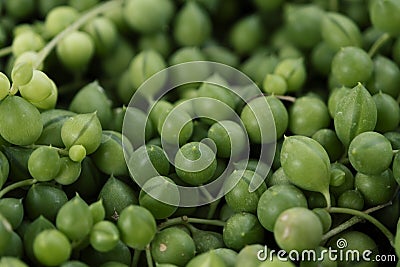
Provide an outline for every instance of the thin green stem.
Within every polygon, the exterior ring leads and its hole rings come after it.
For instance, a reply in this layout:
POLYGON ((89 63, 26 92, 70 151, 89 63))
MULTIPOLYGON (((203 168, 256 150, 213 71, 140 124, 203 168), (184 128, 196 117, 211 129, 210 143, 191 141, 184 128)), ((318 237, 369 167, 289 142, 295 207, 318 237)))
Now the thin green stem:
MULTIPOLYGON (((343 231, 360 222, 364 221, 364 218, 357 216, 353 216, 352 218, 332 229, 323 235, 322 242, 323 243, 330 238, 339 233, 343 231)), ((390 200, 390 202, 370 208, 364 211, 363 212, 363 213, 368 214, 377 211, 393 204, 390 200)))
POLYGON ((390 39, 390 35, 388 33, 384 33, 377 39, 371 47, 368 52, 368 56, 369 55, 371 59, 381 47, 390 39))
POLYGON ((38 54, 38 59, 33 67, 36 69, 45 59, 61 40, 66 36, 72 32, 77 30, 90 20, 98 15, 118 6, 122 4, 122 0, 113 0, 101 4, 85 13, 77 20, 53 38, 38 54))
POLYGON ((370 208, 364 211, 364 213, 368 214, 379 210, 384 208, 388 206, 391 206, 393 204, 392 201, 390 201, 384 204, 373 207, 370 208))
POLYGON ((324 191, 326 192, 321 192, 323 195, 326 201, 327 205, 327 209, 331 208, 331 198, 329 190, 324 191))
POLYGON ((184 225, 188 228, 192 235, 193 237, 193 233, 194 234, 200 230, 198 229, 192 225, 190 224, 186 224, 184 225))
POLYGON ((133 259, 132 257, 131 267, 137 267, 139 266, 139 262, 141 254, 143 250, 135 249, 134 252, 133 259))
POLYGON ((347 222, 342 223, 336 227, 332 229, 323 235, 321 244, 322 243, 326 242, 328 239, 343 231, 360 222, 364 221, 364 219, 360 217, 356 216, 353 216, 353 217, 346 221, 347 222))
POLYGON ((148 267, 154 267, 153 261, 150 249, 150 248, 149 244, 146 248, 146 258, 148 267))
MULTIPOLYGON (((61 148, 50 146, 48 147, 50 147, 55 150, 61 155, 64 156, 68 156, 69 154, 68 150, 61 148)), ((29 145, 28 146, 24 146, 25 148, 36 149, 44 146, 48 146, 47 145, 29 145)))
POLYGON ((387 238, 392 246, 394 247, 394 237, 393 235, 383 224, 373 217, 364 212, 352 209, 346 208, 334 207, 330 207, 332 208, 327 209, 329 213, 336 213, 347 214, 357 216, 368 221, 376 226, 387 238))
POLYGON ((12 53, 12 46, 8 46, 8 47, 1 48, 0 51, 0 58, 8 55, 12 53))
POLYGON ((224 227, 226 223, 224 221, 218 220, 203 219, 199 218, 188 218, 187 222, 189 223, 193 223, 204 224, 218 226, 224 227))
POLYGON ((68 156, 69 154, 69 152, 65 149, 58 148, 56 147, 51 147, 54 149, 61 155, 64 156, 68 156))
POLYGON ((176 225, 183 224, 187 223, 187 216, 181 216, 183 217, 172 218, 174 219, 169 219, 166 221, 160 224, 159 223, 158 229, 161 230, 168 227, 176 225))
POLYGON ((166 221, 160 224, 159 223, 158 229, 161 230, 168 227, 181 224, 194 223, 204 224, 209 225, 219 226, 223 227, 225 224, 226 223, 220 220, 215 220, 196 218, 190 218, 186 216, 181 216, 183 217, 172 218, 174 219, 169 219, 166 221))
POLYGON ((38 182, 36 179, 26 179, 12 184, 4 188, 0 191, 0 199, 6 194, 11 191, 18 188, 26 186, 29 186, 34 184, 38 182))
POLYGON ((19 90, 18 86, 17 86, 13 83, 10 89, 9 94, 10 95, 15 95, 18 91, 19 90))
POLYGON ((217 208, 220 202, 221 198, 214 200, 214 197, 203 187, 202 186, 200 190, 206 195, 208 201, 211 202, 210 204, 208 213, 206 218, 209 219, 211 219, 214 215, 217 208))

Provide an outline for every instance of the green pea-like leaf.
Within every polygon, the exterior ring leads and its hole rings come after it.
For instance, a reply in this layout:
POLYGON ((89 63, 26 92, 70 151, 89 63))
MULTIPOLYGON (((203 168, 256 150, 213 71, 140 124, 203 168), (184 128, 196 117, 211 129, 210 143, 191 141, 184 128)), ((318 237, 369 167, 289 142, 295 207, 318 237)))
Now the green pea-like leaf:
POLYGON ((2 72, 0 72, 0 100, 2 100, 7 96, 8 96, 10 88, 10 82, 7 76, 2 72))
POLYGON ((13 198, 9 197, 4 198, 0 199, 0 214, 2 214, 11 225, 13 229, 17 229, 21 223, 23 219, 24 215, 24 208, 22 203, 22 199, 13 198))
POLYGON ((41 232, 47 229, 55 229, 55 227, 51 221, 42 216, 39 216, 27 226, 26 231, 23 237, 23 242, 26 256, 35 263, 39 264, 38 263, 36 257, 34 256, 33 249, 33 243, 37 235, 41 232))
MULTIPOLYGON (((54 108, 56 104, 58 96, 58 92, 57 87, 53 80, 48 77, 46 73, 38 70, 34 70, 31 78, 26 84, 19 86, 19 91, 21 95, 24 99, 28 101, 36 107, 40 109, 46 110, 54 108)), ((28 80, 29 78, 25 79, 28 80)))
POLYGON ((307 190, 319 192, 323 194, 329 206, 330 206, 329 184, 330 180, 330 162, 328 154, 322 146, 316 141, 308 137, 296 135, 285 138, 283 144, 280 157, 282 167, 291 182, 301 188, 307 190))
POLYGON ((25 213, 26 217, 32 221, 39 217, 42 217, 53 222, 54 222, 57 214, 60 209, 68 200, 66 193, 61 189, 49 184, 45 183, 37 183, 39 184, 32 185, 28 191, 24 199, 24 205, 25 213))
MULTIPOLYGON (((138 54, 131 60, 128 71, 130 73, 131 83, 133 87, 137 89, 148 79, 153 75, 166 68, 166 63, 164 59, 161 54, 153 50, 145 50, 138 54)), ((164 84, 166 79, 165 73, 157 75, 157 78, 148 81, 149 84, 146 85, 146 89, 140 90, 140 93, 146 96, 154 96, 161 88, 164 84)))
POLYGON ((177 209, 179 204, 180 198, 180 194, 178 188, 175 183, 170 179, 166 177, 162 176, 157 176, 148 180, 143 186, 139 196, 139 202, 141 206, 149 210, 153 215, 157 219, 163 219, 168 217, 172 215, 177 209))
POLYGON ((95 224, 105 219, 105 210, 102 199, 99 199, 99 200, 89 205, 89 209, 91 213, 93 220, 93 224, 95 224))
MULTIPOLYGON (((81 56, 81 60, 88 62, 91 58, 93 54, 93 48, 95 48, 95 53, 101 56, 110 54, 111 50, 116 49, 116 44, 118 39, 118 35, 117 30, 114 23, 111 22, 109 18, 103 17, 98 17, 93 19, 86 24, 83 29, 89 36, 85 36, 78 32, 81 36, 77 37, 75 33, 71 33, 69 36, 75 36, 75 38, 79 38, 80 50, 85 51, 86 56, 81 56)), ((66 42, 67 37, 60 43, 66 42)), ((81 63, 80 66, 85 65, 81 63)), ((64 43, 64 45, 69 45, 64 43)))
POLYGON ((341 87, 337 88, 336 88, 332 91, 328 99, 328 106, 329 114, 330 114, 332 118, 334 118, 336 113, 337 107, 340 106, 342 99, 346 96, 349 91, 350 93, 350 89, 344 86, 341 87))
POLYGON ((3 151, 8 160, 9 166, 9 172, 8 179, 12 181, 19 181, 31 178, 28 168, 28 161, 30 156, 34 149, 30 148, 15 146, 4 146, 3 151))
MULTIPOLYGON (((207 252, 213 249, 225 247, 224 246, 222 234, 217 232, 211 231, 207 231, 195 229, 192 229, 192 237, 195 243, 196 247, 196 252, 200 254, 201 253, 207 252)), ((216 265, 212 265, 210 266, 214 266, 216 265)))
POLYGON ((325 42, 333 49, 337 51, 342 47, 347 46, 351 46, 362 47, 362 36, 360 31, 358 27, 352 20, 347 17, 343 15, 338 13, 331 12, 326 14, 322 20, 321 29, 322 37, 325 42))
POLYGON ((165 0, 127 0, 124 6, 123 15, 124 19, 129 27, 136 31, 141 33, 148 34, 160 31, 167 26, 172 17, 174 13, 174 8, 173 1, 165 0))
POLYGON ((130 205, 124 209, 121 213, 117 223, 119 230, 121 234, 121 240, 131 248, 138 248, 142 249, 146 247, 153 239, 157 231, 156 222, 152 214, 146 209, 140 206, 136 205, 130 205))
POLYGON ((374 66, 373 67, 373 72, 369 80, 365 86, 372 95, 376 94, 380 92, 387 94, 395 98, 399 95, 400 89, 397 85, 400 83, 400 69, 396 62, 388 58, 381 55, 377 55, 373 61, 374 66))
POLYGON ((57 228, 65 234, 70 240, 79 241, 83 239, 90 233, 93 223, 93 219, 88 204, 77 195, 70 200, 60 208, 56 218, 56 224, 57 228))
POLYGON ((337 107, 334 119, 334 126, 338 137, 345 146, 348 147, 352 139, 360 133, 374 130, 377 120, 377 110, 375 102, 365 87, 359 83, 342 99, 342 103, 337 107))
POLYGON ((220 256, 219 256, 212 251, 209 252, 205 253, 204 253, 197 256, 193 258, 189 262, 187 266, 188 267, 203 267, 210 266, 221 267, 225 267, 226 265, 220 256))
POLYGON ((111 176, 103 186, 99 194, 98 193, 98 198, 102 200, 103 205, 105 209, 105 219, 111 219, 122 212, 123 209, 132 204, 137 204, 138 202, 137 198, 133 189, 122 181, 112 176, 111 176))
POLYGON ((189 0, 176 16, 176 21, 174 31, 174 37, 178 43, 184 46, 198 46, 202 44, 209 38, 211 31, 211 24, 210 19, 197 3, 189 0))
POLYGON ((400 33, 400 29, 398 26, 400 22, 400 18, 399 14, 400 10, 400 2, 397 0, 377 0, 371 2, 370 9, 370 16, 372 24, 376 28, 388 33, 391 35, 396 36, 400 33))
POLYGON ((68 118, 64 123, 61 129, 61 138, 63 142, 68 149, 74 145, 82 145, 85 147, 87 154, 91 154, 100 146, 101 142, 102 132, 102 128, 96 112, 93 113, 81 114, 68 118))
POLYGON ((275 68, 274 73, 282 76, 285 80, 287 84, 287 92, 296 92, 300 90, 304 84, 306 80, 307 76, 306 69, 304 63, 304 58, 288 58, 281 61, 275 68))
POLYGON ((11 74, 12 82, 13 80, 14 85, 20 86, 26 84, 32 79, 33 73, 32 63, 30 62, 22 62, 24 63, 16 64, 13 68, 11 74))
POLYGON ((43 125, 43 130, 41 135, 35 144, 50 145, 57 147, 62 147, 63 143, 61 137, 61 128, 65 121, 65 120, 77 114, 66 110, 58 109, 51 109, 46 111, 45 111, 40 114, 43 125))
POLYGON ((97 115, 103 127, 106 128, 110 124, 112 119, 112 115, 111 102, 107 96, 104 90, 100 85, 98 81, 93 81, 95 82, 90 83, 85 86, 75 95, 70 104, 69 109, 70 111, 78 113, 86 113, 97 112, 97 115))
POLYGON ((41 135, 43 127, 38 109, 23 98, 18 96, 7 96, 0 104, 0 135, 7 141, 16 145, 29 145, 34 143, 41 135))
POLYGON ((62 185, 69 185, 75 182, 79 179, 80 174, 81 176, 82 169, 81 162, 76 162, 72 161, 69 157, 64 157, 60 158, 60 169, 55 179, 56 182, 62 185))
POLYGON ((6 250, 9 245, 10 239, 11 241, 13 231, 12 230, 12 226, 4 216, 0 213, 0 237, 1 235, 0 244, 0 255, 2 256, 3 254, 6 250))
POLYGON ((288 36, 293 43, 298 46, 303 48, 309 48, 314 46, 320 41, 321 37, 321 32, 320 28, 321 22, 324 16, 324 11, 316 5, 306 5, 302 6, 294 5, 285 5, 285 11, 284 16, 286 24, 286 28, 288 32, 288 36))
POLYGON ((125 153, 129 155, 132 153, 133 149, 128 139, 123 137, 119 132, 111 131, 103 131, 100 147, 94 153, 92 157, 93 161, 98 168, 103 172, 109 175, 113 174, 117 176, 120 175, 128 175, 128 169, 124 159, 124 153, 123 149, 126 149, 125 153))
POLYGON ((92 247, 101 252, 107 252, 113 249, 117 246, 120 236, 119 231, 116 225, 112 222, 104 220, 94 224, 90 234, 90 243, 92 247))

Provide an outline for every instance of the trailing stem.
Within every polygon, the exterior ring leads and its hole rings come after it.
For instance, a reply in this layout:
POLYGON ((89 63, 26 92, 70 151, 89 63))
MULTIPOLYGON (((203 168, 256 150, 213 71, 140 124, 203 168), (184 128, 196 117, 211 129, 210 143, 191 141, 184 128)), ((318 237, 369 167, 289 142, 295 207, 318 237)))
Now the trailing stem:
POLYGON ((390 230, 385 227, 382 223, 375 218, 368 214, 369 213, 378 209, 379 209, 391 204, 386 204, 377 207, 371 211, 372 210, 362 211, 346 208, 336 207, 332 207, 327 209, 329 213, 337 213, 353 215, 360 219, 353 218, 346 222, 338 226, 337 228, 333 229, 325 235, 323 239, 327 239, 333 234, 339 233, 344 230, 357 223, 364 220, 368 221, 377 227, 387 238, 392 246, 394 247, 394 237, 390 230))
POLYGON ((122 0, 111 0, 113 1, 108 1, 101 4, 85 13, 78 19, 68 27, 55 36, 38 54, 38 59, 33 67, 36 68, 43 62, 50 53, 63 38, 72 32, 77 30, 90 20, 102 13, 103 13, 109 10, 117 7, 123 3, 122 0))

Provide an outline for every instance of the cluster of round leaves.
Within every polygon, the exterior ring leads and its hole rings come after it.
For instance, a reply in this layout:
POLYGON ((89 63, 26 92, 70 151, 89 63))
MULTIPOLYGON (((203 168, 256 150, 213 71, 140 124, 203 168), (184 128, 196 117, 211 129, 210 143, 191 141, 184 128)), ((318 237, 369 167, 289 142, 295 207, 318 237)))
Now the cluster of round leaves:
MULTIPOLYGON (((72 251, 78 248, 83 249, 90 245, 91 249, 98 253, 112 253, 119 250, 121 246, 142 249, 152 240, 156 232, 156 221, 149 211, 142 207, 135 205, 130 205, 121 212, 117 222, 105 220, 105 210, 101 199, 89 205, 77 195, 68 201, 65 197, 61 206, 48 208, 57 211, 51 219, 48 214, 37 214, 33 221, 26 228, 27 233, 22 240, 14 230, 21 224, 23 216, 23 207, 21 201, 13 198, 3 198, 0 203, 2 213, 6 218, 2 217, 2 226, 11 228, 1 228, 2 240, 1 255, 12 256, 22 255, 22 244, 25 248, 28 258, 35 263, 47 266, 59 266, 66 263, 70 258, 72 251), (11 242, 11 246, 18 246, 7 250, 4 242, 11 242), (7 235, 11 235, 9 240, 7 235)), ((26 202, 44 204, 43 196, 36 195, 29 198, 26 202)), ((48 195, 47 200, 54 200, 57 193, 54 191, 48 195)), ((89 258, 87 264, 91 264, 97 260, 89 258)), ((40 193, 48 194, 45 190, 40 193)))
MULTIPOLYGON (((131 253, 146 249, 158 266, 294 266, 289 262, 281 262, 277 259, 260 263, 256 257, 265 244, 288 251, 321 250, 328 246, 337 247, 339 238, 348 241, 346 249, 371 250, 376 253, 377 242, 368 236, 372 231, 356 228, 338 234, 325 243, 323 235, 331 230, 336 222, 346 219, 329 213, 331 205, 359 211, 394 200, 392 204, 375 215, 388 227, 394 230, 399 216, 398 197, 394 199, 400 178, 399 134, 400 110, 398 103, 400 75, 399 1, 395 0, 375 0, 366 7, 360 0, 340 5, 340 12, 325 1, 313 1, 304 5, 281 0, 251 2, 254 13, 240 14, 243 4, 218 1, 127 0, 58 40, 55 51, 42 65, 42 48, 100 1, 59 0, 55 1, 38 0, 38 8, 29 0, 5 0, 0 5, 14 21, 25 21, 37 12, 42 20, 36 24, 18 24, 14 27, 9 68, 0 75, 0 187, 29 178, 32 185, 17 197, 0 198, 0 256, 6 255, 0 261, 0 266, 26 265, 15 258, 24 255, 29 262, 48 266, 125 266, 131 263, 131 253), (147 79, 168 66, 195 60, 211 60, 237 67, 257 83, 267 96, 248 93, 248 104, 222 86, 206 83, 184 86, 154 105, 147 121, 146 114, 141 110, 129 107, 115 108, 122 103, 127 104, 130 98, 147 79), (181 196, 177 186, 200 186, 218 179, 230 158, 237 160, 223 185, 226 194, 221 202, 198 208, 178 208, 181 196), (174 227, 164 227, 161 220, 182 215, 213 219, 223 227, 222 231, 195 228, 185 216, 174 227), (277 146, 271 171, 266 178, 257 157, 259 146, 275 142, 277 146), (275 25, 268 19, 284 22, 266 44, 265 27, 275 25), (125 113, 135 118, 127 130, 133 136, 122 137, 122 121, 125 113), (173 158, 162 147, 178 143, 179 148, 173 158), (249 143, 251 160, 242 164, 239 160, 249 143), (185 100, 206 97, 214 101, 194 101, 192 105, 185 105, 185 100), (383 46, 375 45, 386 38, 397 38, 395 42, 383 46), (80 85, 61 87, 70 76, 80 85), (140 190, 130 180, 129 175, 144 184, 140 190), (241 123, 233 120, 227 106, 240 117, 241 123), (75 252, 79 252, 79 262, 70 260, 75 252), (196 115, 215 118, 216 122, 206 118, 192 119, 196 115), (261 184, 255 191, 251 189, 252 183, 261 184), (145 128, 145 132, 137 132, 138 125, 145 128), (269 241, 269 233, 273 232, 274 242, 269 241), (158 201, 167 197, 169 204, 158 201), (268 104, 269 113, 262 109, 268 104)), ((186 69, 173 78, 201 76, 208 81, 227 85, 227 81, 205 69, 186 69)), ((142 97, 153 98, 168 78, 164 78, 142 97)), ((338 266, 326 257, 321 264, 338 266)), ((400 243, 398 234, 394 242, 398 253, 400 243)), ((312 266, 316 263, 301 262, 299 266, 312 266)), ((4 24, 0 23, 0 44, 4 24)))

